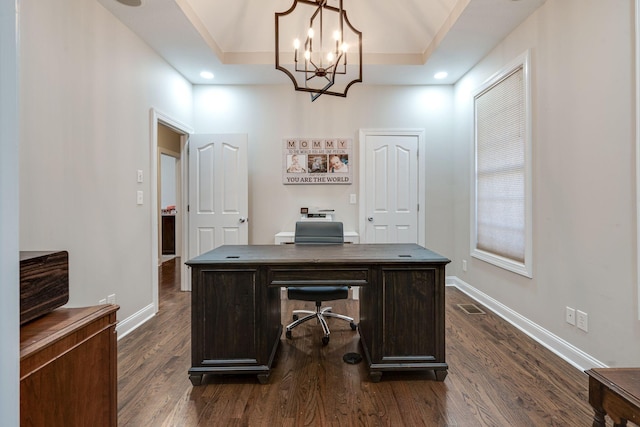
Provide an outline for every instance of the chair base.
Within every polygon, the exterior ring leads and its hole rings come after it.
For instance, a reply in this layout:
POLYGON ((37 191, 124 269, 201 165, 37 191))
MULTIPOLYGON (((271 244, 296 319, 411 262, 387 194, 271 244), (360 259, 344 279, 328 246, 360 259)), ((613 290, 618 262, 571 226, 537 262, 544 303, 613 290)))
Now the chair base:
POLYGON ((312 319, 317 319, 323 329, 324 334, 322 339, 323 345, 327 345, 329 341, 330 331, 326 319, 327 317, 337 318, 349 322, 352 330, 356 330, 357 326, 355 323, 353 318, 343 315, 331 312, 332 307, 321 307, 316 304, 316 311, 304 310, 293 310, 293 322, 286 326, 286 337, 291 340, 292 336, 292 329, 312 319), (302 317, 298 317, 302 314, 307 316, 302 317))

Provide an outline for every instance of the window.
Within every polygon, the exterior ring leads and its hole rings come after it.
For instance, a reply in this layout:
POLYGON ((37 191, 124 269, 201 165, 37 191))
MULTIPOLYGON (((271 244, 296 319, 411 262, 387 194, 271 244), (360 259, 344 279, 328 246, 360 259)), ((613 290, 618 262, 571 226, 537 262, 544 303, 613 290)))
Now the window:
POLYGON ((528 277, 532 277, 531 254, 532 250, 531 201, 531 157, 529 76, 528 67, 529 57, 528 52, 488 81, 474 94, 475 128, 475 153, 472 210, 472 256, 528 277))

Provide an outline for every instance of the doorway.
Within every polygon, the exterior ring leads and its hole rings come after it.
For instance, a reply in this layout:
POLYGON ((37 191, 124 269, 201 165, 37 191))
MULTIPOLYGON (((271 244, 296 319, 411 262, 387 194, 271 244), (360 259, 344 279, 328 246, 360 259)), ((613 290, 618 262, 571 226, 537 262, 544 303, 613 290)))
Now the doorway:
MULTIPOLYGON (((173 244, 174 242, 172 261, 180 263, 185 257, 186 202, 186 180, 184 176, 187 170, 186 160, 187 147, 189 136, 192 132, 189 127, 162 114, 153 108, 151 112, 150 165, 150 205, 152 229, 151 248, 152 260, 151 267, 153 307, 154 313, 158 313, 160 305, 159 277, 163 259, 162 236, 162 229, 163 211, 173 217, 169 220, 174 224, 173 244), (162 195, 163 181, 167 181, 175 193, 175 203, 168 202, 162 195), (162 173, 163 169, 162 165, 163 157, 166 165, 173 164, 163 168, 173 170, 163 179, 162 173)), ((184 284, 184 277, 181 273, 179 283, 184 284)))
POLYGON ((182 188, 181 183, 182 179, 181 162, 181 134, 162 123, 158 123, 157 133, 158 155, 158 185, 157 208, 159 220, 158 229, 158 253, 159 265, 180 256, 182 243, 182 216, 184 212, 182 200, 182 188))

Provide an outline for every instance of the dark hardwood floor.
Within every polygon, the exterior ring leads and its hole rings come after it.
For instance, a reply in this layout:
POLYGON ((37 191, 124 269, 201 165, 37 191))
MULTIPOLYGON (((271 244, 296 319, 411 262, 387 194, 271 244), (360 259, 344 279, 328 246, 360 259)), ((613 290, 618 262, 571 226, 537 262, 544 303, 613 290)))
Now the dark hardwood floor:
MULTIPOLYGON (((446 344, 449 373, 444 382, 433 381, 433 373, 385 373, 379 383, 370 382, 364 363, 350 365, 342 361, 346 352, 360 352, 358 334, 350 329, 348 323, 330 318, 331 341, 327 347, 321 345, 321 328, 311 321, 295 329, 292 341, 282 337, 273 371, 267 385, 260 385, 255 376, 206 376, 203 386, 193 387, 186 374, 190 366, 190 294, 179 290, 179 257, 160 266, 160 313, 118 342, 118 420, 120 426, 474 426, 586 426, 592 423, 592 411, 588 403, 588 381, 585 375, 492 313, 467 314, 457 306, 475 302, 454 287, 446 289, 446 344)), ((357 301, 350 300, 333 303, 334 311, 357 316, 357 301)), ((282 299, 283 326, 288 322, 294 303, 282 299)))

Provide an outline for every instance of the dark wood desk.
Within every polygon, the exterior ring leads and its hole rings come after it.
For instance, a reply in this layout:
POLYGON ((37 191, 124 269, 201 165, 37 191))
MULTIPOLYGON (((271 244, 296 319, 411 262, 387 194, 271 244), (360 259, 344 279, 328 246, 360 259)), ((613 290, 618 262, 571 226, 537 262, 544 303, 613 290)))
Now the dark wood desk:
POLYGON ((445 359, 444 287, 446 258, 420 246, 412 244, 361 244, 355 245, 262 245, 222 246, 187 262, 192 271, 192 367, 188 370, 193 385, 200 385, 203 374, 257 374, 260 383, 266 383, 281 337, 280 288, 293 285, 307 286, 344 284, 360 287, 360 322, 358 326, 363 350, 373 381, 380 381, 383 371, 404 370, 434 370, 437 380, 445 380, 448 368, 445 359))
POLYGON ((593 427, 602 427, 606 426, 605 415, 609 416, 613 421, 615 426, 625 426, 630 421, 640 426, 640 368, 596 368, 585 371, 589 377, 589 402, 594 409, 593 427))

